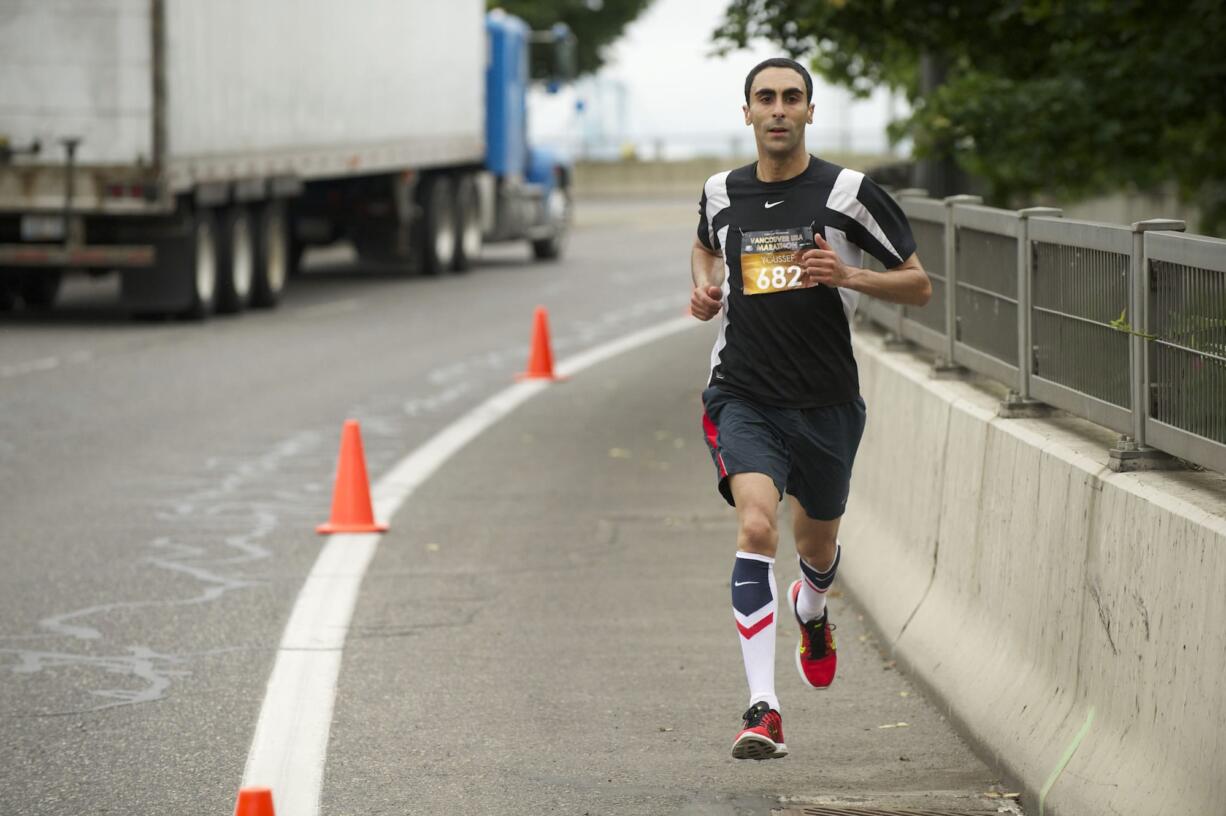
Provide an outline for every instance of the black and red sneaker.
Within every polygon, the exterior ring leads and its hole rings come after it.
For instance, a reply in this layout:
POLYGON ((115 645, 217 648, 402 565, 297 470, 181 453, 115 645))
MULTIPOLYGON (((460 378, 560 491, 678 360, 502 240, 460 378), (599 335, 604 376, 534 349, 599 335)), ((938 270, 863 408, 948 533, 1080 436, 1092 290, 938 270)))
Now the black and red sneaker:
POLYGON ((836 627, 828 622, 828 609, 823 611, 822 617, 807 622, 801 621, 796 611, 797 600, 801 587, 801 580, 797 579, 790 587, 788 594, 788 603, 800 628, 800 640, 796 654, 796 666, 802 680, 811 687, 824 690, 830 686, 834 678, 837 666, 837 655, 833 632, 836 627))
POLYGON ((787 756, 788 750, 784 740, 780 713, 772 708, 764 701, 760 701, 749 708, 743 715, 743 727, 734 741, 732 756, 737 759, 764 760, 787 756))

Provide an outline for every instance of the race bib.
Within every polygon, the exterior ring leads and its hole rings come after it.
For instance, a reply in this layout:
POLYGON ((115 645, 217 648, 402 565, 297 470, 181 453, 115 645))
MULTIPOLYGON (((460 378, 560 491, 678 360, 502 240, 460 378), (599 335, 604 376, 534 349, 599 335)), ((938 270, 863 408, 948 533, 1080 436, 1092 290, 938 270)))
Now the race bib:
POLYGON ((743 232, 741 246, 741 265, 744 295, 770 294, 795 289, 810 288, 803 280, 802 268, 795 262, 795 251, 816 248, 811 227, 743 232))

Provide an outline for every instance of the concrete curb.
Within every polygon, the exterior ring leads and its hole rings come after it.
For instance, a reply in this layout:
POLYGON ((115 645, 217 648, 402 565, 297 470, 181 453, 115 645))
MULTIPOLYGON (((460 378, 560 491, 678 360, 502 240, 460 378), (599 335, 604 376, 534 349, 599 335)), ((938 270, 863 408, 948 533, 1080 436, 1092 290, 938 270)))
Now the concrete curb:
POLYGON ((874 335, 860 332, 854 340, 870 419, 858 460, 842 537, 849 547, 841 578, 916 677, 942 700, 969 738, 1027 791, 1028 812, 1088 816, 1128 813, 1177 814, 1218 812, 1226 795, 1226 698, 1216 689, 1226 665, 1226 524, 1226 478, 1216 474, 1117 474, 1106 469, 1108 434, 1081 420, 997 419, 995 398, 969 382, 930 380, 926 365, 911 355, 884 351, 874 335), (888 420, 873 420, 875 406, 888 420))

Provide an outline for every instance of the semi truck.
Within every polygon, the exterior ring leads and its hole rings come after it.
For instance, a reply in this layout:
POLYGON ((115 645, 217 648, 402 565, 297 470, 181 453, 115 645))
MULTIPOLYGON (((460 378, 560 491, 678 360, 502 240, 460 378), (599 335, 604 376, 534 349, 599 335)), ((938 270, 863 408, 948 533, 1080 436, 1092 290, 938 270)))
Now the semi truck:
POLYGON ((120 296, 130 313, 194 316, 276 305, 307 247, 348 240, 360 256, 431 275, 470 267, 487 241, 527 241, 538 259, 555 259, 562 251, 571 215, 570 166, 554 153, 527 143, 527 99, 534 65, 555 85, 573 70, 573 38, 564 26, 534 33, 522 20, 477 0, 363 0, 343 4, 325 0, 0 0, 0 308, 50 308, 66 272, 121 275, 120 296))

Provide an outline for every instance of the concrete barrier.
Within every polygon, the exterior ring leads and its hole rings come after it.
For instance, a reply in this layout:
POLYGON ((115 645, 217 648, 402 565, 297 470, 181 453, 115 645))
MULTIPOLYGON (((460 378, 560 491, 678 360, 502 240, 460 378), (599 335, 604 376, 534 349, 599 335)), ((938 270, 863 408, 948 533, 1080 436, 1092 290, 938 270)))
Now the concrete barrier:
POLYGON ((1226 814, 1226 500, 1226 477, 1210 472, 1117 474, 1105 466, 1113 436, 1100 427, 1069 417, 1038 420, 996 418, 999 396, 972 382, 929 379, 928 363, 909 353, 884 351, 877 335, 861 330, 854 340, 869 417, 841 535, 847 549, 840 578, 892 645, 898 658, 944 705, 969 739, 1025 789, 1028 813, 1070 816, 1226 814))

